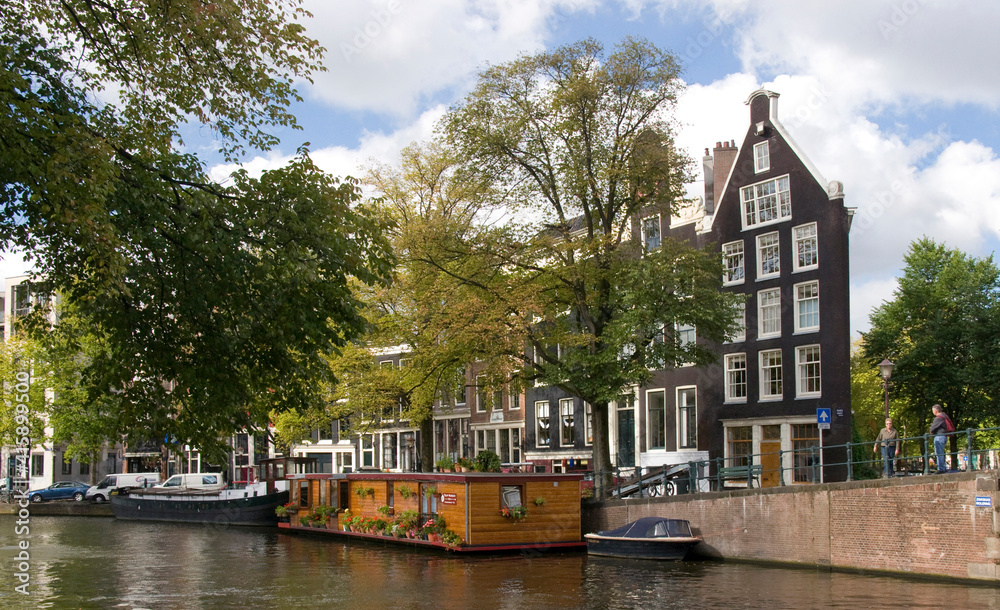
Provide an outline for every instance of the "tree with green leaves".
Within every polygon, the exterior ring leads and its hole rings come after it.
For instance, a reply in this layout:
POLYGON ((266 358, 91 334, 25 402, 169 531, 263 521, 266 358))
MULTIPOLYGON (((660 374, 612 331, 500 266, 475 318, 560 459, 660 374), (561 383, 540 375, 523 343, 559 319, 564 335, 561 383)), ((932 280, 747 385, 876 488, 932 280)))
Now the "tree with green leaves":
POLYGON ((183 151, 182 134, 189 128, 208 128, 226 158, 233 159, 250 149, 266 149, 277 143, 273 129, 296 126, 288 106, 298 98, 291 84, 319 70, 320 45, 304 35, 300 0, 202 1, 99 3, 88 0, 0 0, 0 104, 0 181, 0 248, 24 250, 40 272, 34 289, 60 295, 86 323, 57 335, 71 348, 89 332, 102 349, 89 356, 79 379, 86 399, 76 407, 94 413, 110 440, 130 434, 199 446, 210 460, 219 461, 223 438, 238 430, 258 431, 267 426, 271 411, 307 407, 322 400, 321 383, 331 377, 324 355, 346 345, 367 327, 351 285, 388 283, 392 257, 383 235, 386 226, 362 198, 356 181, 332 179, 314 166, 304 147, 289 165, 254 178, 240 171, 225 185, 210 180, 200 159, 183 151))
POLYGON ((671 114, 680 86, 676 57, 643 40, 626 39, 609 54, 593 39, 484 70, 472 94, 445 116, 441 128, 447 145, 459 162, 460 174, 487 186, 477 196, 479 222, 424 233, 423 248, 408 255, 429 271, 435 285, 419 303, 442 342, 453 342, 497 380, 506 376, 555 386, 593 405, 594 468, 610 471, 608 405, 627 387, 648 381, 651 368, 667 368, 687 361, 705 366, 717 358, 704 344, 685 344, 671 331, 677 323, 697 325, 699 338, 721 342, 735 319, 733 297, 719 290, 723 270, 717 255, 668 238, 647 252, 636 235, 639 212, 659 213, 666 218, 682 204, 691 161, 676 149, 671 114))
POLYGON ((1000 379, 996 374, 1000 361, 1000 272, 991 257, 978 259, 924 237, 911 245, 905 258, 906 265, 892 299, 875 309, 871 315, 871 329, 863 335, 863 352, 870 368, 886 357, 895 363, 891 379, 893 396, 902 398, 903 416, 926 431, 932 418, 932 404, 940 403, 959 427, 993 427, 1000 424, 995 403, 1000 396, 1000 379))
POLYGON ((4 400, 0 410, 0 445, 17 446, 23 437, 37 443, 45 438, 45 415, 48 411, 46 388, 52 384, 52 376, 43 346, 25 337, 15 337, 0 343, 0 381, 4 390, 4 400))

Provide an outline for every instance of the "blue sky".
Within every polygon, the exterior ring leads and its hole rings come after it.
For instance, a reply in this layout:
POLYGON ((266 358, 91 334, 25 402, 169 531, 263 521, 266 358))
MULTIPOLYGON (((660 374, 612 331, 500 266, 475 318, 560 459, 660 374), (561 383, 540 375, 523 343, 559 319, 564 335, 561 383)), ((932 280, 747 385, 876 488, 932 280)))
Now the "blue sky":
MULTIPOLYGON (((244 161, 251 172, 281 165, 306 140, 318 165, 337 175, 360 175, 371 161, 395 163, 401 146, 431 137, 434 124, 448 106, 460 102, 482 67, 594 36, 609 48, 627 35, 644 37, 680 56, 687 87, 676 109, 682 128, 678 142, 696 159, 718 140, 741 139, 747 128, 746 96, 762 86, 780 93, 779 117, 826 179, 844 182, 847 205, 858 208, 851 236, 852 329, 866 330, 871 309, 891 296, 909 243, 925 235, 979 257, 992 255, 1000 241, 1000 89, 1000 3, 950 0, 840 0, 832 2, 715 0, 305 0, 315 17, 304 25, 327 48, 326 73, 299 88, 306 102, 295 106, 303 131, 285 132, 279 149, 244 161)), ((192 137, 187 145, 203 151, 215 177, 223 178, 232 169, 207 152, 212 144, 192 137)), ((9 259, 0 263, 0 275, 23 272, 23 265, 9 259)))

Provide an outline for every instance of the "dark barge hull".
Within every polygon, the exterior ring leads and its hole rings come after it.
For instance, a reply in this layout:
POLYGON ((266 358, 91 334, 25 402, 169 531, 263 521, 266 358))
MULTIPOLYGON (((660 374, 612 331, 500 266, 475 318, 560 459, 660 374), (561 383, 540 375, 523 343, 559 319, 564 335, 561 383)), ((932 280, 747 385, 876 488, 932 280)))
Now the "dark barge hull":
POLYGON ((277 493, 233 499, 219 499, 209 495, 201 495, 193 496, 189 499, 160 499, 148 497, 136 497, 125 495, 113 495, 110 500, 112 510, 116 518, 124 520, 200 523, 220 525, 269 526, 277 523, 275 508, 288 502, 289 495, 287 491, 277 493))

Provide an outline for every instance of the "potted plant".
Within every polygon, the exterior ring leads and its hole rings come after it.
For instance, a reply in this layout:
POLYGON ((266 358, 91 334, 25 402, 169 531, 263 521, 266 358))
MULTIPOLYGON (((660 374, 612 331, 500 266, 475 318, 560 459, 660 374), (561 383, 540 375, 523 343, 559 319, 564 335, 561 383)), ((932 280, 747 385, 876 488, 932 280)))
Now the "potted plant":
POLYGON ((504 507, 499 510, 499 514, 510 521, 517 523, 525 521, 527 512, 525 506, 514 506, 512 507, 504 507))
POLYGON ((397 530, 408 537, 413 537, 411 533, 416 530, 419 513, 415 510, 409 509, 400 512, 396 516, 395 523, 397 527, 397 530))
POLYGON ((440 472, 449 472, 453 470, 455 465, 453 460, 450 456, 446 455, 436 461, 435 465, 440 472))
POLYGON ((445 530, 440 536, 442 542, 453 548, 459 546, 462 542, 461 537, 456 533, 449 530, 445 530))
POLYGON ((277 516, 278 516, 280 521, 285 522, 290 522, 290 515, 296 513, 295 506, 292 502, 290 502, 283 505, 278 506, 274 509, 277 516))
POLYGON ((374 497, 375 493, 373 487, 366 487, 360 486, 355 488, 355 493, 362 501, 368 496, 374 497))
POLYGON ((435 486, 426 486, 424 489, 424 494, 425 498, 430 498, 437 493, 436 488, 435 486))
POLYGON ((546 501, 544 497, 538 496, 534 501, 534 503, 536 507, 540 507, 544 505, 546 501))
POLYGON ((465 472, 473 470, 473 465, 472 461, 466 458, 462 457, 457 460, 456 464, 460 472, 465 472))
POLYGON ((410 487, 406 485, 398 485, 395 489, 400 495, 403 499, 408 499, 415 495, 414 490, 410 487))
POLYGON ((499 455, 495 452, 491 450, 486 450, 479 452, 474 461, 474 469, 479 472, 501 472, 501 461, 499 455))
POLYGON ((438 534, 436 521, 432 518, 425 521, 420 530, 421 536, 424 540, 437 541, 438 534))
POLYGON ((377 507, 376 511, 380 514, 386 517, 392 516, 394 513, 394 508, 387 505, 377 507))
POLYGON ((352 516, 349 509, 345 509, 345 511, 340 515, 339 520, 344 532, 351 532, 351 524, 352 516))

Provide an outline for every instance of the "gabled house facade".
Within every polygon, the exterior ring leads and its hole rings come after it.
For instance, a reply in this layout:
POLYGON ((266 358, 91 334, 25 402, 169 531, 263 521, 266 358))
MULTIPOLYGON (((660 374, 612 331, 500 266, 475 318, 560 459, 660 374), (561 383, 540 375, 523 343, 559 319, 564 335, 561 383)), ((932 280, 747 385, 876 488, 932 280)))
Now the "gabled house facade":
MULTIPOLYGON (((627 391, 609 407, 612 462, 622 469, 718 460, 701 472, 706 475, 720 465, 762 464, 762 486, 843 479, 847 472, 842 466, 817 467, 845 461, 846 455, 825 454, 822 447, 850 441, 849 309, 848 235, 852 211, 844 206, 842 184, 825 180, 777 118, 778 94, 760 89, 749 96, 750 125, 741 145, 720 142, 705 158, 705 197, 700 204, 669 217, 651 208, 636 217, 632 236, 648 249, 657 248, 665 236, 718 250, 725 264, 722 289, 742 295, 746 301, 738 322, 743 330, 725 344, 711 346, 720 357, 712 367, 686 367, 654 371, 650 383, 627 391)), ((538 469, 554 470, 587 467, 590 422, 588 406, 554 388, 530 388, 526 397, 526 454, 538 469)), ((679 327, 672 330, 680 341, 699 341, 696 327, 679 327)))

